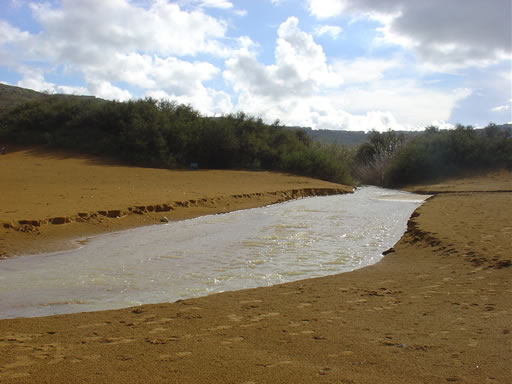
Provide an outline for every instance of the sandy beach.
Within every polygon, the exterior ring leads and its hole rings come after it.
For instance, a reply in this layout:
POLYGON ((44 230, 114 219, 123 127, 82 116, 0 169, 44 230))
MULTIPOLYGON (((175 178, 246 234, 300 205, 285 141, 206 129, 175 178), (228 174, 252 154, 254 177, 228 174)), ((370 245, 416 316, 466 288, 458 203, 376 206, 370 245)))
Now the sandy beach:
MULTIPOLYGON (((512 305, 511 301, 512 241, 512 173, 504 171, 486 175, 406 188, 436 194, 413 213, 404 236, 378 264, 347 273, 267 287, 218 294, 200 298, 117 310, 25 319, 0 320, 0 383, 232 383, 249 384, 272 383, 512 383, 512 305)), ((102 232, 159 222, 164 215, 170 220, 263 205, 299 196, 348 192, 352 188, 310 179, 270 173, 204 171, 182 172, 123 167, 97 160, 31 150, 20 150, 0 157, 2 180, 7 180, 0 201, 0 251, 6 256, 72 246, 71 240, 102 232), (56 217, 64 218, 63 224, 51 224, 56 217)))

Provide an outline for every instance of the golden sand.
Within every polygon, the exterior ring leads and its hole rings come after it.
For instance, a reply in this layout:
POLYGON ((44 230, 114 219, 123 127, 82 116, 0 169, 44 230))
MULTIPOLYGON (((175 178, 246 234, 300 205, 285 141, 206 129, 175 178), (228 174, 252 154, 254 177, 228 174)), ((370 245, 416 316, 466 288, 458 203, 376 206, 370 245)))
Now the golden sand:
POLYGON ((79 157, 65 152, 50 152, 35 148, 13 151, 0 157, 0 178, 2 185, 0 204, 0 258, 20 253, 50 251, 73 246, 70 241, 90 235, 144 225, 158 224, 164 217, 170 220, 177 220, 204 215, 256 207, 304 196, 351 192, 353 188, 309 178, 266 172, 228 171, 177 171, 120 166, 101 158, 79 157))
MULTIPOLYGON (((423 190, 443 189, 441 193, 430 199, 412 215, 407 232, 388 255, 378 264, 348 273, 267 287, 219 294, 167 304, 147 305, 119 310, 37 318, 0 320, 0 382, 13 383, 354 383, 512 383, 512 344, 511 263, 512 233, 510 173, 502 172, 478 179, 456 180, 434 186, 422 186, 423 190)), ((217 189, 218 196, 273 190, 271 186, 253 185, 212 186, 211 181, 207 187, 217 189)), ((189 178, 188 172, 172 173, 176 184, 189 191, 179 177, 189 178)), ((79 202, 68 198, 68 210, 59 215, 73 215, 79 202)), ((119 175, 122 170, 111 166, 93 165, 105 169, 106 174, 119 175)), ((283 185, 287 185, 287 176, 267 174, 283 185)), ((89 211, 111 208, 107 200, 104 205, 91 205, 89 211)), ((39 196, 45 196, 49 183, 41 182, 39 196)), ((53 238, 45 236, 46 225, 41 229, 41 243, 53 238)), ((317 181, 304 179, 311 188, 320 186, 317 181)), ((22 189, 29 182, 21 177, 17 187, 22 189)), ((123 205, 132 206, 134 202, 124 195, 123 205)), ((118 179, 122 189, 127 190, 127 180, 118 179)), ((139 204, 157 203, 153 197, 139 204)), ((30 162, 45 158, 29 155, 30 162)), ((195 189, 195 193, 208 194, 207 190, 195 189)), ((80 161, 75 159, 61 159, 65 163, 80 161)), ((58 228, 73 228, 72 223, 58 228)), ((18 202, 16 208, 22 210, 24 206, 18 202)))

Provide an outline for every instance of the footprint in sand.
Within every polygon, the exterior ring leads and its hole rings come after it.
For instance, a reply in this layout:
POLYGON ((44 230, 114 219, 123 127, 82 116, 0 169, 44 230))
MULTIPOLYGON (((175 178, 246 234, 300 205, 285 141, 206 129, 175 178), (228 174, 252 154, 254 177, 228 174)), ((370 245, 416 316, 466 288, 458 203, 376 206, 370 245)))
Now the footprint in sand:
POLYGON ((179 340, 179 338, 175 336, 171 336, 164 339, 158 338, 152 339, 146 338, 144 341, 150 344, 156 345, 161 344, 167 344, 173 342, 175 342, 179 340))
POLYGON ((157 361, 166 362, 175 362, 181 359, 187 358, 188 357, 192 355, 192 352, 188 351, 184 351, 180 352, 176 352, 175 354, 162 354, 158 357, 157 361))
POLYGON ((253 322, 258 322, 266 318, 271 317, 279 316, 281 314, 277 312, 272 312, 270 313, 264 314, 260 314, 251 318, 250 321, 253 322))
POLYGON ((235 338, 230 338, 220 342, 221 345, 229 345, 233 343, 240 342, 246 339, 243 338, 245 337, 233 337, 235 338))
POLYGON ((8 364, 4 365, 2 368, 7 370, 20 367, 24 367, 29 366, 35 364, 35 362, 31 360, 28 356, 17 356, 15 362, 8 364))
POLYGON ((17 342, 22 343, 33 340, 35 338, 43 336, 43 334, 33 334, 13 333, 9 333, 5 335, 0 340, 2 340, 12 342, 17 342))
POLYGON ((111 345, 124 344, 131 343, 136 341, 135 339, 119 338, 112 337, 108 338, 106 337, 104 337, 99 340, 100 343, 105 344, 111 345))
POLYGON ((231 314, 227 316, 230 321, 237 322, 241 322, 243 319, 244 318, 235 314, 231 314))
POLYGON ((109 325, 109 323, 97 323, 93 324, 89 324, 81 325, 76 328, 80 329, 84 329, 93 328, 101 327, 109 325))
POLYGON ((31 376, 30 373, 23 372, 21 373, 10 373, 6 372, 4 373, 0 373, 0 378, 15 379, 27 377, 31 376))
POLYGON ((299 327, 304 324, 301 322, 293 322, 288 325, 293 328, 299 327))
POLYGON ((243 305, 252 304, 262 303, 262 300, 258 299, 253 299, 255 300, 243 300, 238 302, 243 305))
POLYGON ((191 307, 187 307, 180 310, 179 312, 184 313, 190 312, 193 311, 198 311, 202 309, 201 307, 193 306, 189 306, 191 307))
POLYGON ((35 353, 32 355, 36 358, 44 360, 51 359, 47 364, 55 364, 59 362, 64 360, 65 356, 64 352, 65 348, 64 348, 59 344, 45 344, 34 348, 35 353))
POLYGON ((277 362, 275 363, 261 364, 257 364, 258 366, 262 366, 266 368, 273 368, 285 365, 289 365, 294 363, 290 360, 286 360, 284 361, 277 362))

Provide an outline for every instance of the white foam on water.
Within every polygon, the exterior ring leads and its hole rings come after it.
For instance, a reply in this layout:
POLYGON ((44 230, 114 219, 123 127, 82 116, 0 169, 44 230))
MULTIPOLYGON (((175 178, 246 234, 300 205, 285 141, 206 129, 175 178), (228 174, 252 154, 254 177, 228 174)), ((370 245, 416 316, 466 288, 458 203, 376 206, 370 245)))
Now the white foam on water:
POLYGON ((349 271, 378 262, 382 257, 382 252, 395 244, 405 231, 407 220, 416 207, 424 201, 424 196, 372 187, 363 187, 352 194, 301 199, 271 206, 135 229, 96 237, 80 249, 48 254, 24 256, 0 261, 0 318, 28 317, 119 308, 149 303, 167 302, 224 291, 262 286, 349 271))

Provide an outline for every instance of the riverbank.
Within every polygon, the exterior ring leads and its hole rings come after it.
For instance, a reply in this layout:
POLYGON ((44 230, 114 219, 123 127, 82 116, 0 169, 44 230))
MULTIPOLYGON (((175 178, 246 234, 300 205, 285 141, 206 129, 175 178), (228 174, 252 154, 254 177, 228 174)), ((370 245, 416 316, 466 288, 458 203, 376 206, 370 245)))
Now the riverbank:
POLYGON ((175 171, 121 166, 104 158, 79 157, 75 154, 58 151, 51 152, 37 148, 11 148, 7 154, 0 157, 0 179, 2 183, 2 197, 0 201, 0 259, 20 254, 48 252, 77 246, 76 239, 80 238, 85 242, 88 236, 146 225, 158 224, 163 220, 171 221, 267 205, 299 197, 345 193, 353 191, 351 187, 308 178, 269 172, 227 171, 175 171))
MULTIPOLYGON (((446 182, 452 187, 436 186, 445 192, 430 199, 412 215, 406 233, 387 256, 378 264, 348 273, 261 288, 225 293, 167 304, 147 305, 119 310, 27 319, 0 320, 0 381, 10 383, 170 383, 436 383, 508 383, 512 380, 511 319, 510 287, 512 221, 510 214, 512 196, 511 192, 494 192, 510 185, 511 173, 479 178, 477 190, 473 180, 446 182)), ((421 186, 426 190, 433 186, 421 186)))

